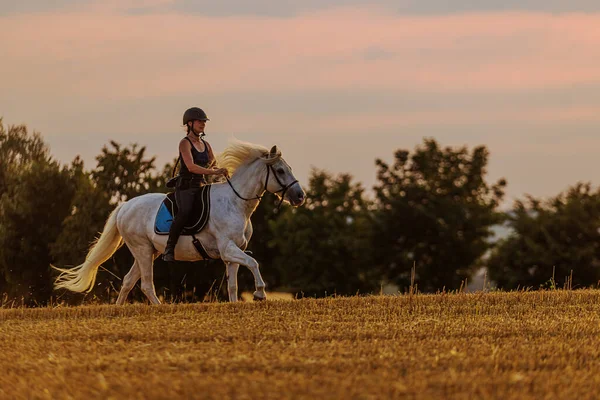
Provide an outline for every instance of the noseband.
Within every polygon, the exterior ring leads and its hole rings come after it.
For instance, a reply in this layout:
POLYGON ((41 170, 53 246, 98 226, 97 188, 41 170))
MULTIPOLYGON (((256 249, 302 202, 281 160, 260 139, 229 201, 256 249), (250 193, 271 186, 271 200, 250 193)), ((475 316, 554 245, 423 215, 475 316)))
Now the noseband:
POLYGON ((264 195, 264 192, 268 191, 267 189, 269 178, 271 171, 273 171, 273 175, 278 183, 281 187, 281 189, 271 193, 276 194, 281 192, 281 199, 278 205, 280 207, 284 199, 284 197, 289 188, 298 182, 298 180, 294 180, 291 184, 285 185, 281 182, 276 173, 273 169, 273 166, 269 164, 267 167, 267 173, 263 193, 262 195, 251 198, 246 198, 240 195, 233 186, 229 178, 226 178, 228 183, 232 189, 236 196, 245 201, 258 200, 260 201, 264 195))

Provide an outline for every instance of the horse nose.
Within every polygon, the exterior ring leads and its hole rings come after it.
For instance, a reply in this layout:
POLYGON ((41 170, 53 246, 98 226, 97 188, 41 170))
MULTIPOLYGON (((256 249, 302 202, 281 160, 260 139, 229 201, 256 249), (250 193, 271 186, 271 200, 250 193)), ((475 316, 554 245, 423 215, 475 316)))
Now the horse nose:
POLYGON ((302 204, 304 202, 305 198, 305 194, 306 193, 302 192, 300 194, 299 192, 298 199, 300 204, 302 204))

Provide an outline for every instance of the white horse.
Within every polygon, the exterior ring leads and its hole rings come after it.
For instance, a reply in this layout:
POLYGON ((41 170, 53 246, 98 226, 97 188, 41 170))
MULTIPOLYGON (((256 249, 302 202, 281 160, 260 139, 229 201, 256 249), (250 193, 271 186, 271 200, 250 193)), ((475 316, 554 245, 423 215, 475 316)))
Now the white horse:
MULTIPOLYGON (((202 231, 196 235, 211 258, 221 258, 226 265, 229 300, 233 302, 237 301, 237 273, 240 264, 248 267, 254 276, 255 286, 254 299, 266 300, 265 284, 259 270, 258 262, 244 252, 252 234, 251 216, 265 191, 274 193, 295 207, 304 203, 305 193, 292 173, 291 169, 274 145, 270 150, 261 146, 234 140, 218 157, 219 166, 227 168, 232 176, 228 182, 213 184, 210 194, 210 218, 202 231)), ((154 230, 155 217, 160 206, 165 198, 165 194, 151 193, 131 199, 118 206, 110 215, 98 240, 90 249, 83 264, 71 269, 57 269, 62 272, 55 282, 55 289, 64 288, 77 292, 90 291, 93 287, 98 269, 124 242, 130 250, 135 260, 131 269, 125 277, 116 304, 124 304, 129 293, 141 277, 141 289, 152 304, 160 304, 153 282, 153 260, 164 251, 168 235, 157 235, 154 230)), ((176 260, 195 261, 202 259, 192 243, 192 237, 181 235, 175 249, 176 260)))

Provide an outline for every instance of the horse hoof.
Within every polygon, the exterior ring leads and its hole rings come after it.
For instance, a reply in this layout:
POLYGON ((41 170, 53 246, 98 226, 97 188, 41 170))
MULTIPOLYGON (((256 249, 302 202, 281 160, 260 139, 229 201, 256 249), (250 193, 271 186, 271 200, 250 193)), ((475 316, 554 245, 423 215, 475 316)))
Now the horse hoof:
POLYGON ((266 297, 260 297, 256 295, 254 295, 253 298, 254 301, 265 301, 266 299, 266 297))

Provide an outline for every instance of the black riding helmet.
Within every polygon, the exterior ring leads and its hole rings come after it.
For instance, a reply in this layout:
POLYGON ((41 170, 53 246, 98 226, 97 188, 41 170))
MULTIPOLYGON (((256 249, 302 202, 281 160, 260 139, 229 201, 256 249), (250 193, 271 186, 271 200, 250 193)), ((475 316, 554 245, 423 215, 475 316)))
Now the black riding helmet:
POLYGON ((209 121, 209 119, 206 114, 203 110, 197 107, 193 107, 187 110, 186 110, 183 116, 183 125, 187 125, 188 122, 196 120, 209 121))

